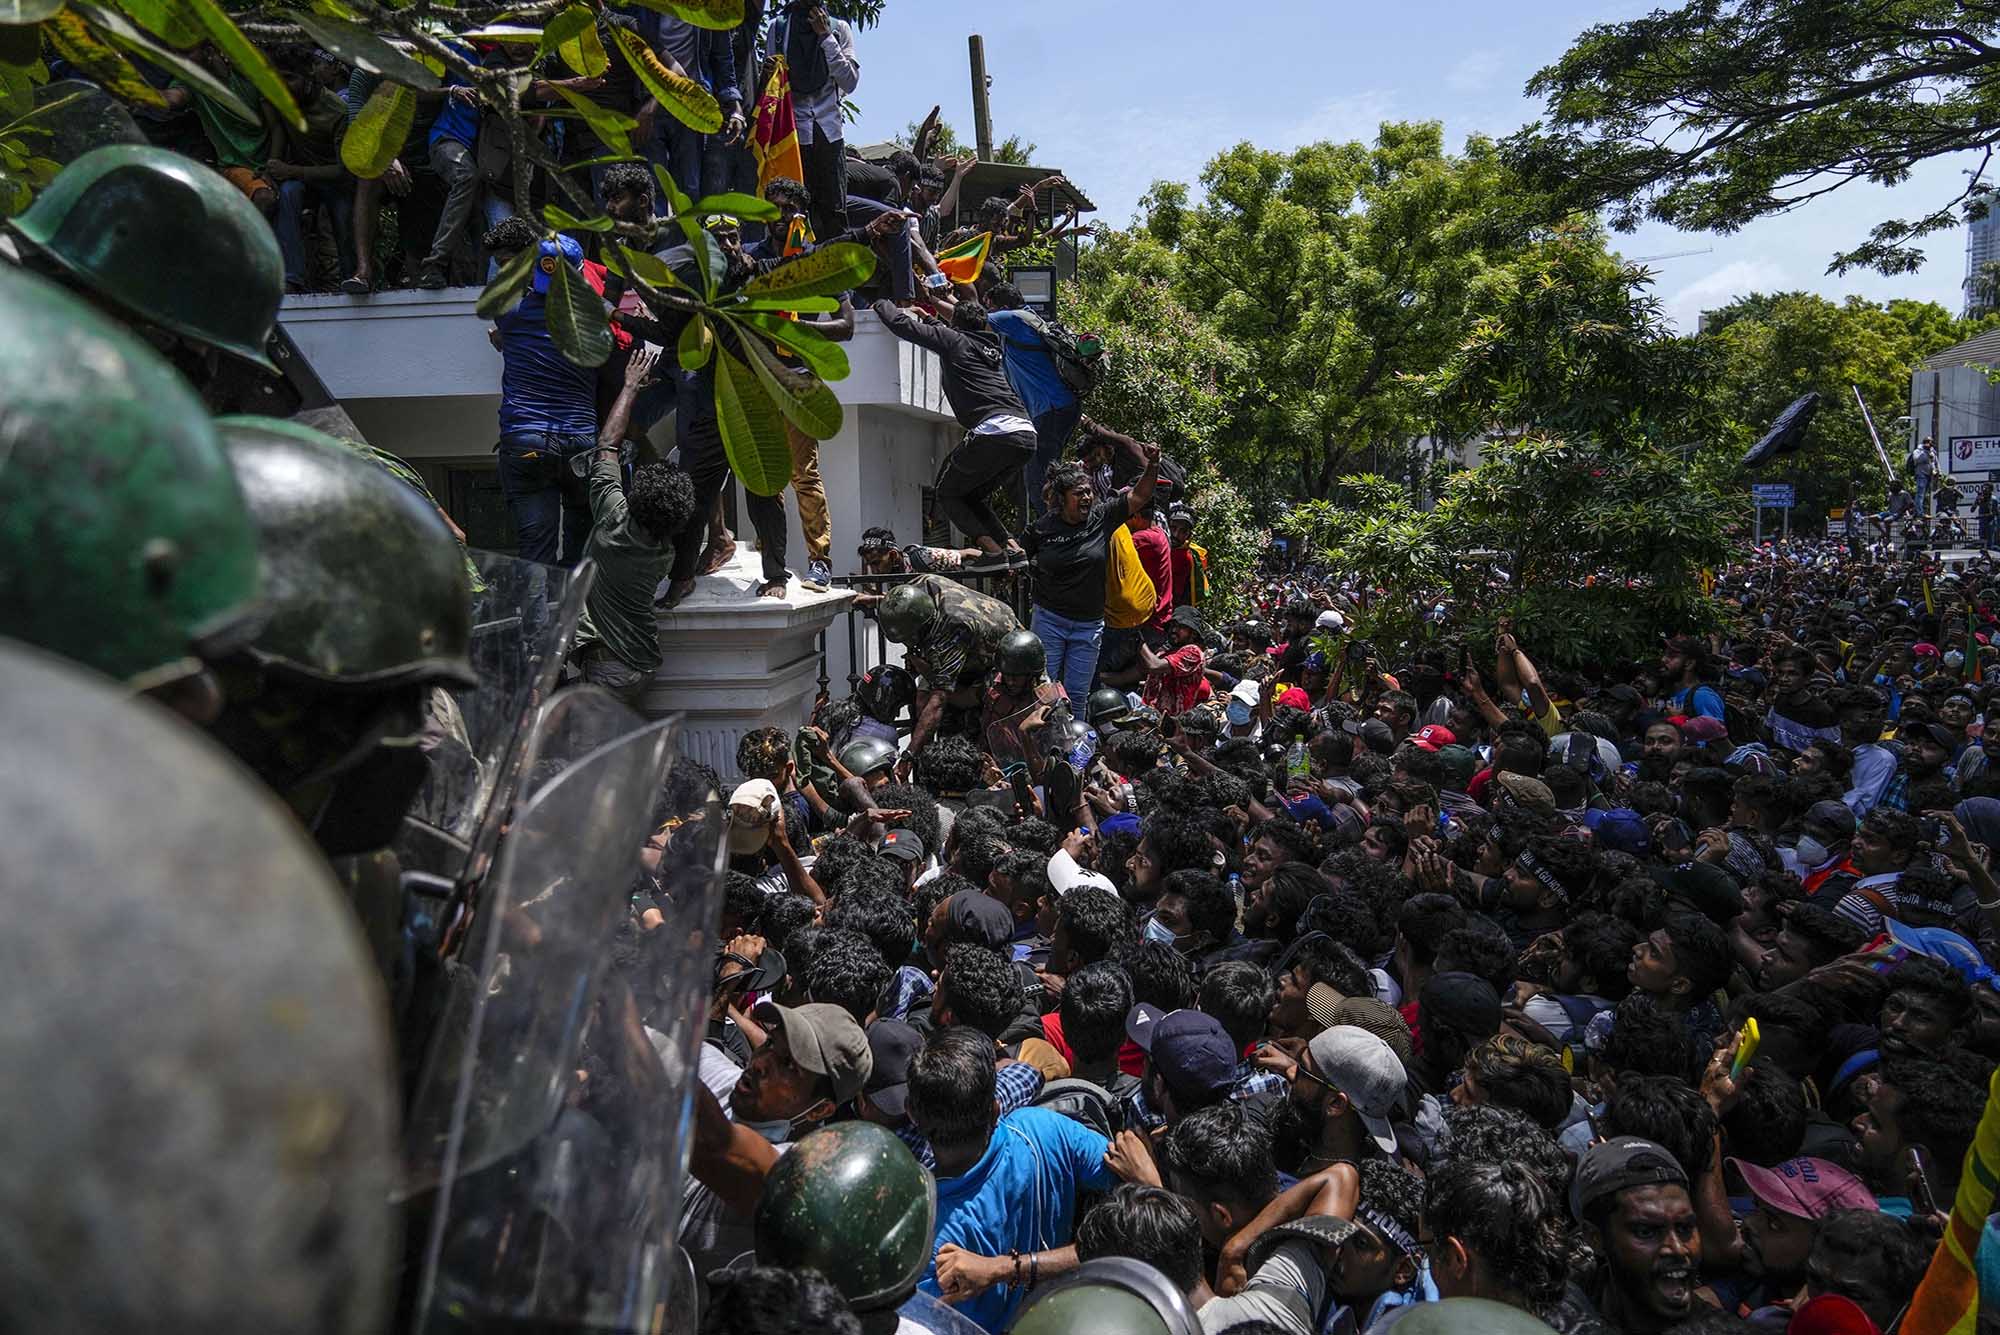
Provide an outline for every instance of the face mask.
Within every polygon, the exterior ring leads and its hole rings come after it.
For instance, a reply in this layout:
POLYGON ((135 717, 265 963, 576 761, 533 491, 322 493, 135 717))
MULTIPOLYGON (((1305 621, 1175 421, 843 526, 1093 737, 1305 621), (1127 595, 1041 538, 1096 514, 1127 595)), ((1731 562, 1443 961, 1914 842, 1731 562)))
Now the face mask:
POLYGON ((1178 948, 1179 938, 1155 917, 1148 917, 1144 925, 1143 934, 1144 939, 1158 942, 1178 948))
POLYGON ((1252 712, 1249 706, 1233 700, 1226 708, 1226 716, 1230 725, 1240 727, 1250 724, 1252 712))
POLYGON ((751 1130, 771 1144, 786 1144, 793 1140, 800 1124, 806 1120, 803 1115, 798 1118, 767 1121, 740 1121, 736 1124, 751 1130))
POLYGON ((1829 860, 1830 852, 1823 843, 1810 836, 1802 836, 1795 846, 1795 851, 1801 865, 1816 868, 1829 860))

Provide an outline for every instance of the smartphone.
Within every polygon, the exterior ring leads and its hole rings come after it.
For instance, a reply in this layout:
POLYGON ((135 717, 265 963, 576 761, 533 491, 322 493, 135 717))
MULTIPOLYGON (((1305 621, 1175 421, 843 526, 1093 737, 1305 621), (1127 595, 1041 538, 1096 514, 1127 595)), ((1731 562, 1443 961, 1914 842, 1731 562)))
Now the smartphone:
POLYGON ((1031 815, 1034 809, 1033 793, 1026 770, 1022 768, 1015 771, 1012 777, 1012 786, 1016 802, 1016 819, 1024 819, 1031 815))
POLYGON ((1178 731, 1178 725, 1176 717, 1172 715, 1167 715, 1160 720, 1160 733, 1163 738, 1172 739, 1178 731))
POLYGON ((1940 1208, 1934 1196, 1926 1166, 1926 1152, 1921 1146, 1911 1145, 1904 1150, 1904 1164, 1909 1185, 1911 1202, 1915 1213, 1926 1217, 1940 1212, 1940 1208))

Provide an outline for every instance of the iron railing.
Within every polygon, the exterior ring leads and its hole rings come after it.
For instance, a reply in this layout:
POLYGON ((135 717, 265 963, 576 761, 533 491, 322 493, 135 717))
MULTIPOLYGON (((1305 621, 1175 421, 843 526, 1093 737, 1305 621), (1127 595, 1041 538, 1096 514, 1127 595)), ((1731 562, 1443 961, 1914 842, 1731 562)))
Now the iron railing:
MULTIPOLYGON (((891 645, 873 615, 851 604, 839 615, 838 622, 844 629, 847 652, 847 686, 850 694, 863 674, 874 667, 893 661, 891 645)), ((1027 559, 1018 557, 1008 565, 961 571, 945 576, 1009 604, 1024 627, 1030 624, 1032 613, 1032 579, 1027 559)), ((858 573, 833 577, 833 586, 878 595, 893 587, 920 578, 919 572, 892 574, 858 573)), ((826 693, 832 679, 828 637, 836 633, 831 626, 820 632, 818 643, 820 666, 818 683, 821 693, 826 693)))

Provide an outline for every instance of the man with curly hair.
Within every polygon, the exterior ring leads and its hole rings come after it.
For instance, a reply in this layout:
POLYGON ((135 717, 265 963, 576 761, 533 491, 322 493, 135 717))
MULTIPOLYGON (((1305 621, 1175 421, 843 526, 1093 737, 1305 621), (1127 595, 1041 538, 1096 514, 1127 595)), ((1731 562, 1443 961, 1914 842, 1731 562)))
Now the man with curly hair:
POLYGON ((669 539, 686 524, 694 505, 688 474, 659 463, 636 468, 629 490, 623 484, 619 450, 635 397, 654 366, 659 353, 643 348, 635 350, 592 457, 589 480, 593 525, 586 551, 599 572, 588 594, 576 636, 575 659, 587 682, 601 686, 637 708, 662 659, 652 601, 656 584, 666 574, 672 555, 669 539))

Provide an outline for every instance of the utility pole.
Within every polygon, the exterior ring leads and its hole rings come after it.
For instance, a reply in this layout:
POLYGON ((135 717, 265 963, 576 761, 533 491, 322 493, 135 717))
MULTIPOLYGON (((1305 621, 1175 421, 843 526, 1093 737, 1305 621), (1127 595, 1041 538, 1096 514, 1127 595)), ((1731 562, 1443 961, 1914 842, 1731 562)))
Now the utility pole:
POLYGON ((974 34, 968 38, 973 103, 976 150, 980 161, 991 161, 993 154, 993 135, 989 99, 989 84, 982 35, 974 34))

